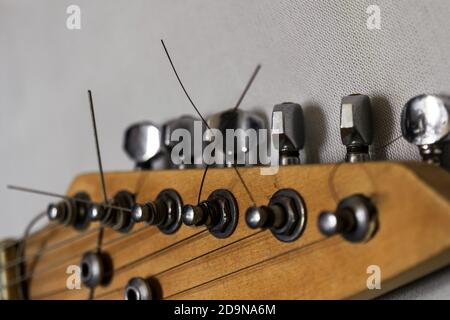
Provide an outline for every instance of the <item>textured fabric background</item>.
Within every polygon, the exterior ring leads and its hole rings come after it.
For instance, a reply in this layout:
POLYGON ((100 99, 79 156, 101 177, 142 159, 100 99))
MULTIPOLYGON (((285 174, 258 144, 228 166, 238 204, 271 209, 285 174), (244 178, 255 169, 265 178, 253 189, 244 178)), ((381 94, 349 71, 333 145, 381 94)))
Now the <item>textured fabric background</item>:
MULTIPOLYGON (((261 62, 262 69, 241 107, 247 110, 262 110, 269 114, 273 105, 285 101, 300 102, 304 108, 306 119, 307 145, 304 157, 310 162, 339 162, 345 153, 339 138, 339 104, 342 96, 357 92, 370 95, 374 105, 376 135, 375 146, 381 146, 399 135, 399 117, 402 106, 410 97, 425 92, 448 93, 450 89, 450 19, 450 3, 446 0, 385 0, 355 1, 346 0, 324 1, 313 0, 279 1, 268 0, 186 1, 28 0, 0 0, 0 164, 2 216, 0 224, 0 237, 18 235, 34 214, 46 207, 49 198, 9 191, 4 186, 9 183, 63 193, 75 175, 81 172, 96 170, 96 161, 86 94, 88 88, 93 90, 97 113, 100 139, 105 170, 130 169, 132 165, 121 151, 123 131, 130 122, 147 119, 161 122, 180 115, 193 113, 172 72, 161 47, 160 38, 165 39, 181 77, 202 113, 206 114, 233 106, 256 65, 261 62), (82 30, 70 31, 65 26, 67 5, 78 4, 82 12, 82 30), (375 3, 382 9, 382 30, 368 31, 366 8, 375 3)), ((401 140, 376 154, 378 159, 418 159, 417 149, 401 140)))

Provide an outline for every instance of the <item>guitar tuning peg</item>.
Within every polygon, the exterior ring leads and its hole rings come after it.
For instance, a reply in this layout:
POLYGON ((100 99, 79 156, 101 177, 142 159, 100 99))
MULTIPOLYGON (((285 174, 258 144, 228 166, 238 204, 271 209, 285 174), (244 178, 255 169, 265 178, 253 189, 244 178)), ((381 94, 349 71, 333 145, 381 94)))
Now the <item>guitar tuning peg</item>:
POLYGON ((159 193, 155 201, 150 201, 143 204, 135 204, 131 210, 131 217, 133 221, 137 223, 142 222, 156 226, 165 234, 173 234, 180 228, 181 224, 182 209, 183 207, 182 199, 176 191, 171 189, 166 189, 159 193))
POLYGON ((356 194, 345 198, 339 202, 335 211, 324 211, 319 215, 318 222, 318 227, 321 233, 326 236, 332 236, 336 234, 340 234, 347 240, 351 242, 363 242, 367 241, 373 236, 376 231, 378 226, 377 213, 377 209, 370 198, 360 194, 356 194))
POLYGON ((237 225, 239 213, 237 203, 232 193, 223 189, 212 192, 207 200, 201 202, 197 205, 185 205, 183 208, 182 218, 185 225, 193 227, 206 226, 212 235, 218 238, 225 238, 230 236, 234 231, 237 225))
POLYGON ((272 137, 277 136, 279 140, 279 154, 280 152, 279 162, 281 165, 300 164, 300 150, 303 150, 305 139, 304 118, 302 108, 299 104, 291 103, 284 103, 274 106, 272 114, 272 137))
POLYGON ((84 192, 79 192, 71 199, 65 199, 57 203, 51 203, 47 208, 47 216, 50 221, 54 221, 61 224, 68 226, 73 226, 75 229, 80 230, 86 229, 89 225, 90 221, 89 213, 89 207, 88 202, 90 201, 90 197, 84 192))
POLYGON ((347 147, 347 151, 345 161, 352 163, 370 160, 369 147, 372 143, 373 139, 373 133, 371 107, 369 96, 358 94, 354 94, 344 97, 342 100, 340 112, 340 130, 342 143, 347 147))
POLYGON ((275 193, 271 198, 268 205, 259 207, 253 206, 247 209, 246 214, 246 224, 252 229, 270 229, 273 235, 279 240, 285 242, 291 242, 297 240, 304 231, 306 223, 306 207, 302 198, 297 192, 291 189, 282 189, 275 193))
POLYGON ((134 224, 134 221, 131 217, 131 209, 135 203, 135 195, 128 191, 125 190, 117 192, 109 204, 92 204, 88 210, 88 216, 90 221, 100 221, 102 225, 110 227, 114 230, 123 233, 130 231, 134 224))
POLYGON ((131 159, 135 161, 137 168, 146 169, 164 169, 168 167, 168 154, 166 149, 162 140, 162 131, 160 127, 150 122, 147 121, 134 124, 129 127, 128 128, 125 133, 123 146, 126 153, 131 159))
POLYGON ((450 97, 442 95, 432 95, 424 94, 415 97, 408 101, 402 110, 401 121, 402 135, 407 141, 418 146, 422 157, 424 161, 431 164, 440 165, 441 163, 443 151, 443 145, 450 142, 450 97))
POLYGON ((203 148, 203 135, 205 128, 204 124, 200 119, 190 116, 182 116, 182 117, 166 122, 163 126, 163 138, 164 144, 170 154, 171 164, 176 168, 182 169, 187 168, 203 167, 203 156, 202 152, 203 148), (172 152, 177 144, 181 137, 184 143, 185 139, 189 139, 187 143, 190 148, 180 150, 174 159, 172 152))
MULTIPOLYGON (((222 152, 225 164, 228 168, 234 165, 256 165, 260 164, 260 159, 258 159, 258 147, 267 142, 267 135, 260 134, 260 129, 267 129, 266 119, 258 113, 232 109, 226 111, 214 114, 208 117, 206 121, 210 129, 217 129, 222 134, 223 140, 223 148, 222 152), (231 148, 226 138, 228 129, 235 130, 234 144, 231 148), (254 135, 249 134, 252 131, 254 135)), ((215 141, 215 136, 213 130, 206 130, 205 135, 205 140, 209 142, 215 141)), ((216 165, 224 165, 221 163, 216 165)))

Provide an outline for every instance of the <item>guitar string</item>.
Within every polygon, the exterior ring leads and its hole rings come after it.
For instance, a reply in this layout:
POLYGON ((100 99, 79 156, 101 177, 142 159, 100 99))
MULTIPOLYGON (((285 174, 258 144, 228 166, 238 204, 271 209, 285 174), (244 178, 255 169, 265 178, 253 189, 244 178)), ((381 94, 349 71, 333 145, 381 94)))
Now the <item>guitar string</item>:
MULTIPOLYGON (((93 131, 97 158, 100 178, 101 185, 101 189, 103 194, 103 202, 108 204, 108 199, 106 189, 105 179, 104 175, 101 155, 97 127, 93 99, 91 90, 88 90, 88 94, 90 110, 93 131)), ((99 253, 101 252, 101 249, 104 231, 103 225, 100 225, 98 235, 96 243, 96 252, 99 253)))
POLYGON ((42 253, 40 250, 36 250, 34 253, 12 261, 6 265, 2 268, 0 270, 6 270, 22 263, 33 259, 38 258, 46 253, 73 243, 76 240, 81 239, 95 233, 100 228, 96 228, 87 230, 81 234, 76 235, 60 241, 56 243, 49 246, 42 253))
MULTIPOLYGON (((46 214, 45 212, 41 212, 34 217, 33 218, 27 225, 24 232, 23 237, 23 241, 17 244, 17 250, 18 256, 22 256, 24 254, 26 242, 29 238, 32 229, 46 214)), ((26 296, 26 291, 24 291, 23 286, 19 292, 21 299, 24 299, 26 296)), ((3 294, 4 290, 0 288, 0 300, 3 300, 3 294)))
MULTIPOLYGON (((337 204, 340 200, 335 187, 335 183, 334 179, 336 174, 338 170, 342 165, 346 163, 347 162, 338 162, 340 163, 336 163, 332 169, 328 178, 328 187, 333 199, 337 204)), ((404 136, 400 135, 390 141, 379 147, 375 148, 375 152, 383 149, 393 144, 399 140, 404 136)), ((376 189, 375 182, 373 178, 365 166, 364 166, 362 162, 360 167, 364 170, 370 181, 375 191, 376 189)))
POLYGON ((207 165, 204 170, 200 186, 198 194, 198 198, 197 203, 199 204, 201 200, 201 197, 204 184, 209 167, 209 165, 207 165))
MULTIPOLYGON (((200 255, 183 262, 152 275, 148 278, 152 278, 160 276, 173 270, 188 264, 194 261, 224 249, 228 247, 236 244, 242 241, 252 238, 252 237, 262 233, 264 229, 253 234, 251 234, 222 246, 211 250, 204 253, 200 255)), ((128 264, 116 269, 114 272, 115 275, 119 274, 127 269, 130 265, 133 266, 140 264, 135 262, 128 264)), ((101 298, 101 297, 109 294, 116 289, 103 293, 95 298, 101 298)), ((147 257, 141 260, 148 260, 147 257)), ((145 261, 141 261, 140 263, 145 263, 145 261)))
MULTIPOLYGON (((162 38, 161 43, 163 47, 165 53, 168 59, 172 69, 183 91, 188 99, 190 103, 201 119, 207 128, 211 130, 211 129, 207 122, 198 109, 185 88, 185 87, 178 74, 171 57, 162 38)), ((255 69, 245 87, 243 92, 237 102, 235 107, 232 111, 236 112, 247 93, 258 73, 261 68, 261 65, 257 65, 256 69, 255 69)), ((234 168, 244 186, 245 189, 251 199, 254 199, 238 170, 235 165, 234 168)), ((207 170, 207 168, 204 169, 207 170)))
MULTIPOLYGON (((261 64, 258 64, 252 74, 244 89, 239 98, 234 108, 233 107, 233 112, 236 113, 246 95, 254 81, 259 72, 261 68, 261 64)), ((233 167, 249 197, 251 201, 253 206, 255 206, 255 201, 253 196, 239 171, 238 167, 236 162, 233 167)), ((228 121, 225 123, 224 128, 227 128, 231 118, 228 118, 228 121)))
MULTIPOLYGON (((147 259, 152 257, 163 253, 169 251, 175 247, 176 247, 197 237, 204 235, 204 236, 208 235, 207 231, 209 230, 205 229, 201 231, 200 231, 180 240, 169 245, 137 259, 118 268, 113 270, 109 273, 105 273, 106 277, 112 275, 110 274, 114 274, 117 270, 125 269, 130 266, 132 265, 139 264, 141 260, 147 259)), ((62 292, 68 289, 59 289, 58 292, 62 292)), ((39 299, 45 297, 45 294, 44 296, 39 296, 35 298, 39 299)))
POLYGON ((94 202, 90 200, 81 199, 51 192, 24 187, 12 185, 7 185, 7 188, 12 190, 25 192, 59 198, 66 200, 82 203, 90 205, 100 205, 104 207, 109 209, 113 209, 122 211, 129 212, 131 213, 131 209, 105 203, 102 203, 94 202))
MULTIPOLYGON (((208 235, 207 228, 189 237, 172 244, 166 247, 151 253, 117 268, 112 271, 111 274, 107 274, 106 276, 113 274, 116 275, 122 272, 126 271, 127 268, 138 265, 153 257, 161 254, 173 248, 178 246, 187 240, 194 240, 195 238, 208 235)), ((242 241, 262 232, 264 231, 260 231, 256 233, 237 240, 224 246, 214 249, 197 257, 193 258, 178 265, 169 268, 165 270, 158 273, 158 275, 162 274, 172 269, 174 269, 187 263, 195 260, 199 258, 220 250, 231 245, 242 241)), ((61 289, 56 292, 52 292, 51 295, 56 294, 62 292, 67 289, 61 289)), ((111 292, 109 291, 105 293, 94 298, 98 298, 111 292)))
POLYGON ((199 284, 187 289, 183 290, 163 298, 165 299, 169 299, 174 296, 182 294, 189 291, 209 284, 236 274, 240 273, 244 271, 258 266, 262 264, 270 262, 272 260, 277 259, 297 251, 302 251, 308 249, 308 248, 316 245, 326 241, 333 237, 317 240, 306 245, 295 248, 271 257, 257 262, 253 264, 239 269, 228 273, 219 277, 209 280, 203 283, 199 284))
MULTIPOLYGON (((30 240, 34 238, 43 235, 39 232, 49 232, 60 227, 61 227, 61 225, 54 223, 50 223, 46 225, 42 228, 42 229, 33 234, 29 235, 27 239, 30 240)), ((0 245, 0 251, 8 250, 8 249, 16 246, 19 245, 23 238, 22 236, 20 239, 14 240, 11 243, 0 245)), ((1 271, 1 266, 0 269, 1 271)))
POLYGON ((398 136, 387 143, 381 146, 375 148, 375 151, 378 151, 383 149, 393 144, 402 138, 403 138, 403 135, 402 134, 398 135, 398 136))
POLYGON ((334 183, 334 178, 337 171, 341 165, 345 163, 343 162, 339 162, 341 163, 336 163, 333 167, 328 178, 328 188, 332 197, 333 200, 337 203, 339 202, 339 198, 336 191, 334 183))
MULTIPOLYGON (((291 253, 300 250, 306 249, 311 246, 318 244, 327 240, 335 236, 314 241, 303 246, 297 247, 290 250, 268 258, 257 262, 257 263, 239 269, 229 273, 213 279, 207 281, 207 282, 200 284, 188 289, 183 290, 174 294, 164 298, 165 299, 181 293, 203 285, 231 275, 267 262, 269 261, 291 253)), ((198 259, 209 255, 219 251, 232 245, 234 245, 244 240, 249 239, 268 230, 262 230, 255 233, 242 238, 221 247, 212 250, 201 255, 179 264, 166 269, 156 274, 150 276, 149 278, 155 278, 198 259)), ((133 265, 137 265, 145 262, 141 260, 143 260, 152 257, 148 256, 143 259, 139 259, 139 261, 135 261, 129 264, 123 266, 115 270, 115 274, 125 271, 128 266, 133 265)), ((101 298, 110 294, 115 291, 122 290, 124 288, 117 288, 103 293, 95 298, 101 298)), ((52 295, 65 291, 60 289, 59 292, 52 292, 51 295, 52 295)), ((41 296, 40 298, 45 298, 45 296, 41 296)))
MULTIPOLYGON (((88 94, 90 109, 93 130, 96 150, 99 171, 104 203, 108 203, 108 199, 107 195, 104 175, 101 155, 96 122, 94 106, 91 90, 88 90, 88 94)), ((101 254, 102 240, 103 242, 104 228, 102 224, 99 229, 98 236, 96 242, 96 250, 97 254, 101 254)), ((88 299, 91 301, 94 295, 95 287, 91 287, 90 290, 88 299)))
MULTIPOLYGON (((88 95, 90 110, 93 129, 95 143, 100 176, 100 178, 102 189, 104 201, 105 204, 108 204, 108 200, 106 192, 105 182, 103 169, 100 150, 98 135, 97 127, 96 123, 94 107, 93 99, 91 90, 88 90, 88 95)), ((102 241, 103 237, 103 232, 104 230, 102 225, 97 229, 99 233, 97 238, 96 251, 99 253, 101 250, 102 241)), ((8 186, 9 188, 18 190, 22 189, 22 191, 31 191, 26 188, 15 188, 11 186, 8 186)), ((37 193, 50 195, 57 196, 56 194, 47 193, 38 191, 37 193)), ((21 257, 19 263, 26 261, 25 257, 21 257)), ((8 266, 6 269, 10 268, 17 264, 17 262, 12 265, 13 266, 8 266)), ((91 289, 90 298, 93 294, 91 289)), ((66 199, 69 198, 65 196, 62 198, 66 199)), ((36 189, 32 191, 37 191, 36 189)), ((96 229, 93 230, 96 231, 96 229)))
POLYGON ((250 191, 248 187, 240 173, 236 165, 235 164, 234 168, 239 178, 251 201, 253 206, 257 205, 256 204, 256 203, 253 196, 250 191))
MULTIPOLYGON (((80 253, 76 254, 60 260, 58 262, 51 265, 42 271, 31 275, 29 274, 16 278, 7 288, 18 284, 24 280, 26 280, 32 276, 35 277, 39 275, 45 274, 49 272, 59 268, 76 257, 80 257, 80 253)), ((118 241, 146 230, 151 226, 145 226, 132 232, 110 240, 103 243, 103 247, 108 246, 118 241)), ((43 253, 38 254, 37 257, 39 257, 48 251, 48 250, 43 253)), ((96 229, 91 231, 97 231, 98 227, 96 229)), ((26 260, 30 260, 34 257, 29 257, 31 258, 26 260)), ((95 232, 91 232, 92 235, 95 232)), ((3 287, 0 287, 0 291, 1 289, 3 287)))
POLYGON ((198 109, 189 95, 182 82, 175 67, 173 63, 170 55, 167 49, 163 40, 164 39, 161 39, 161 43, 168 59, 172 69, 181 87, 184 92, 190 103, 201 119, 202 121, 208 129, 211 129, 206 121, 198 109))
POLYGON ((257 66, 246 85, 243 92, 241 94, 233 110, 235 111, 238 109, 247 93, 254 81, 261 68, 261 66, 259 63, 257 66))

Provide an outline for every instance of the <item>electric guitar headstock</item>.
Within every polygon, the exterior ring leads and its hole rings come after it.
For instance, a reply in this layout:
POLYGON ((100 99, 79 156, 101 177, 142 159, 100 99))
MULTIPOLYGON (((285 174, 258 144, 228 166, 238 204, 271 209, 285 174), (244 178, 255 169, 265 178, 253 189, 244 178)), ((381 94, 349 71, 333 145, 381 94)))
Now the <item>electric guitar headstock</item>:
MULTIPOLYGON (((341 137, 347 152, 343 164, 301 164, 301 150, 305 143, 304 129, 305 121, 301 106, 294 103, 284 103, 274 107, 269 131, 264 131, 266 121, 257 114, 233 109, 204 118, 183 117, 159 126, 148 121, 132 125, 125 134, 124 150, 135 162, 136 171, 103 173, 99 151, 100 172, 77 176, 64 195, 17 187, 10 188, 62 198, 50 204, 45 213, 50 222, 46 227, 21 239, 4 242, 1 246, 0 291, 2 298, 59 299, 320 299, 373 298, 440 268, 450 263, 450 173, 440 166, 443 146, 449 139, 450 102, 446 96, 425 95, 414 98, 405 105, 402 117, 402 131, 405 138, 419 147, 424 163, 373 161, 371 109, 369 96, 351 95, 343 99, 341 105, 341 137), (271 149, 264 158, 259 152, 263 149, 271 149), (234 144, 218 143, 221 138, 234 144), (233 128, 231 139, 226 135, 233 128)), ((90 93, 94 128, 96 129, 92 97, 90 93)))

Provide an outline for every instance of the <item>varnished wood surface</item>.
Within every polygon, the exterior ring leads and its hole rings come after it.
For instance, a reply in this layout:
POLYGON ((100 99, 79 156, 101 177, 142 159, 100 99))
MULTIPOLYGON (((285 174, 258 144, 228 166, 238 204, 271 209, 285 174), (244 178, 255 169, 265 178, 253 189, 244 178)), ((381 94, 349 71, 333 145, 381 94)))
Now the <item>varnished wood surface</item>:
MULTIPOLYGON (((308 217, 305 232, 299 240, 286 244, 275 239, 269 231, 250 230, 245 223, 245 210, 253 203, 235 171, 231 169, 209 169, 201 197, 205 199, 214 190, 224 188, 232 191, 238 201, 240 211, 239 224, 233 235, 226 239, 216 239, 202 228, 194 229, 184 226, 174 235, 164 235, 156 228, 137 224, 129 234, 121 234, 106 228, 103 250, 111 256, 114 266, 114 274, 110 285, 95 289, 95 299, 122 299, 124 286, 131 277, 139 276, 151 279, 160 288, 162 299, 309 299, 372 298, 450 263, 450 174, 441 169, 418 163, 375 163, 323 165, 309 165, 282 167, 276 176, 261 176, 259 168, 239 168, 240 173, 258 206, 266 204, 273 193, 282 188, 292 188, 298 191, 305 200, 308 217), (337 236, 326 238, 317 231, 316 220, 321 210, 334 209, 338 200, 356 193, 362 193, 372 197, 378 209, 380 226, 373 240, 363 244, 352 244, 337 236), (366 271, 369 265, 377 265, 381 268, 382 290, 367 290, 366 283, 368 275, 366 271)), ((26 253, 33 275, 30 284, 31 299, 88 299, 88 289, 68 290, 66 286, 68 265, 79 263, 82 253, 94 249, 98 225, 94 225, 83 235, 74 230, 61 227, 50 227, 30 239, 26 253)), ((196 203, 203 170, 106 173, 107 194, 111 197, 121 189, 136 193, 138 202, 154 199, 161 190, 168 188, 177 189, 185 203, 196 203)), ((96 201, 102 200, 98 174, 88 174, 77 177, 66 194, 71 195, 84 190, 96 201)))

